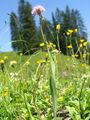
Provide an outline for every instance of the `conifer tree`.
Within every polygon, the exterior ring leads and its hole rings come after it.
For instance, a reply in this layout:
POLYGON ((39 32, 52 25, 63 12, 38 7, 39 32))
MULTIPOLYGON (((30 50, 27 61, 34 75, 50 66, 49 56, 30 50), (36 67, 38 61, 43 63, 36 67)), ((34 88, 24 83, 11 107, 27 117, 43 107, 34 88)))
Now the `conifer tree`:
MULTIPOLYGON (((56 24, 60 23, 61 27, 61 31, 60 29, 59 36, 60 46, 62 53, 66 54, 66 40, 65 40, 67 36, 66 35, 66 31, 67 33, 68 29, 73 29, 71 30, 78 29, 78 33, 76 34, 72 34, 72 38, 71 41, 74 48, 74 51, 77 51, 76 39, 76 37, 78 41, 80 37, 81 38, 82 38, 86 39, 87 37, 87 33, 85 32, 86 28, 85 26, 82 18, 81 15, 78 10, 70 9, 67 5, 65 11, 62 11, 57 8, 55 14, 53 12, 52 16, 52 20, 54 29, 55 32, 55 28, 56 24)), ((70 44, 70 39, 68 39, 67 44, 70 44)), ((55 33, 55 37, 56 39, 56 35, 55 33)))
POLYGON ((19 38, 19 31, 18 24, 17 20, 18 22, 16 14, 13 12, 11 12, 10 17, 10 21, 11 35, 11 42, 13 50, 15 51, 19 50, 19 46, 18 42, 19 38))
MULTIPOLYGON (((34 19, 34 17, 31 12, 32 8, 32 7, 30 3, 25 1, 26 0, 21 0, 19 1, 18 12, 18 17, 16 18, 18 21, 18 26, 16 23, 16 27, 13 28, 16 29, 13 31, 12 26, 14 25, 11 25, 11 23, 15 22, 14 21, 13 17, 11 22, 11 18, 10 20, 11 32, 11 36, 13 36, 13 34, 15 34, 14 31, 17 31, 17 27, 18 28, 19 34, 19 38, 16 39, 19 39, 18 45, 17 43, 14 50, 20 51, 24 53, 30 53, 30 51, 34 51, 34 49, 36 49, 38 45, 39 40, 38 39, 38 34, 36 25, 34 19), (13 33, 12 35, 12 30, 13 32, 13 33)), ((18 32, 17 35, 15 36, 18 36, 18 32)))
POLYGON ((38 35, 34 19, 33 15, 31 13, 32 8, 29 2, 25 2, 24 0, 20 0, 18 10, 19 18, 20 26, 20 30, 22 35, 23 45, 23 50, 21 51, 26 52, 27 52, 28 49, 29 51, 32 50, 38 46, 38 35))

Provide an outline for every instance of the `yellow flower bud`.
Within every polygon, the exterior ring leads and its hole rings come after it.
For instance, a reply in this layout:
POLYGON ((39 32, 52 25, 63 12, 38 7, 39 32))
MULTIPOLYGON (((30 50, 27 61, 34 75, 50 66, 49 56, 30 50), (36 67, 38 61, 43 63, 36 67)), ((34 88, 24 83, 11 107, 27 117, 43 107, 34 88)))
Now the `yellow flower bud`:
POLYGON ((84 41, 84 39, 81 39, 80 42, 83 43, 84 41))
POLYGON ((7 60, 9 58, 6 56, 4 56, 4 60, 7 60))
POLYGON ((88 42, 87 41, 83 43, 83 46, 87 46, 88 42))
POLYGON ((86 58, 87 55, 85 54, 83 54, 83 58, 86 58))
POLYGON ((4 60, 0 60, 0 64, 4 64, 4 60))
POLYGON ((31 63, 28 61, 27 60, 25 64, 28 65, 31 63))
POLYGON ((74 32, 77 33, 78 31, 78 29, 75 29, 74 32))
POLYGON ((40 47, 42 47, 46 45, 44 43, 40 43, 40 47))
POLYGON ((56 26, 56 30, 59 31, 60 31, 60 27, 61 29, 60 24, 57 24, 56 26))
POLYGON ((65 33, 69 36, 71 34, 68 32, 65 33))
POLYGON ((68 31, 71 35, 73 31, 73 30, 69 29, 68 31))
POLYGON ((84 47, 82 46, 84 45, 80 44, 80 48, 84 47))
POLYGON ((72 47, 72 45, 68 45, 67 48, 71 49, 72 47))
POLYGON ((40 64, 47 62, 44 60, 38 60, 37 63, 40 64))

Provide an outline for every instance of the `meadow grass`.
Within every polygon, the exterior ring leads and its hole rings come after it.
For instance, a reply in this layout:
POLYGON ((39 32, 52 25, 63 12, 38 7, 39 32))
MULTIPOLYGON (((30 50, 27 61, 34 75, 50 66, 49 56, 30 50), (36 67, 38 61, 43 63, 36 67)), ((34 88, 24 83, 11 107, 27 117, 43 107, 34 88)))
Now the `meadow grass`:
MULTIPOLYGON (((88 56, 87 46, 88 42, 83 40, 83 43, 81 40, 79 45, 77 44, 78 49, 76 53, 74 53, 74 49, 71 42, 72 33, 77 31, 77 29, 73 30, 68 30, 68 36, 70 40, 70 42, 68 46, 66 43, 67 55, 63 55, 63 54, 60 49, 59 37, 60 25, 59 23, 56 27, 57 40, 57 49, 55 44, 47 40, 47 38, 43 30, 42 24, 41 24, 40 29, 41 27, 42 40, 44 40, 40 44, 40 50, 35 52, 31 55, 23 55, 22 53, 18 54, 15 52, 10 52, 0 53, 0 119, 3 120, 67 120, 65 119, 72 120, 90 120, 90 67, 87 60, 88 56), (78 54, 79 55, 79 59, 77 59, 78 54)), ((39 7, 35 7, 34 13, 40 16, 41 23, 43 23, 47 26, 45 19, 40 12, 44 12, 44 8, 41 6, 37 6, 39 7)))
MULTIPOLYGON (((41 50, 39 51, 38 51, 34 54, 29 56, 19 55, 18 56, 15 52, 7 53, 0 53, 0 59, 3 59, 6 55, 8 58, 4 64, 4 70, 3 72, 1 68, 0 71, 0 119, 3 120, 20 120, 18 119, 26 120, 30 119, 39 120, 49 120, 53 119, 52 108, 52 98, 49 85, 49 78, 51 77, 52 73, 49 57, 47 61, 45 61, 46 59, 46 53, 41 50), (10 65, 10 61, 17 61, 17 64, 14 64, 14 66, 10 65)), ((84 115, 84 119, 86 116, 90 118, 88 112, 90 112, 89 110, 90 106, 89 102, 90 95, 89 84, 90 78, 88 77, 89 73, 89 66, 83 67, 81 62, 75 58, 74 61, 72 57, 63 55, 63 54, 59 55, 59 53, 52 53, 55 59, 55 82, 56 86, 57 98, 55 98, 57 102, 57 106, 56 110, 57 117, 54 119, 61 119, 62 115, 60 112, 63 110, 66 110, 70 112, 70 115, 73 120, 75 119, 79 120, 80 119, 81 120, 80 115, 80 111, 81 109, 84 115), (85 84, 83 90, 82 87, 82 83, 84 78, 85 80, 85 84), (60 64, 60 57, 62 61, 60 64), (80 100, 81 102, 79 106, 79 104, 80 100)))

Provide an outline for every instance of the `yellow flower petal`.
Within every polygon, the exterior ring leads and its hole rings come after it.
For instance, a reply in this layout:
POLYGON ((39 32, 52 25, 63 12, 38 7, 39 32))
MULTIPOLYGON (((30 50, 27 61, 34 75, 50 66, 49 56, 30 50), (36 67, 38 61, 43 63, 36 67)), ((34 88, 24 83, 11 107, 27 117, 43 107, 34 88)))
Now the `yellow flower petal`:
POLYGON ((0 64, 4 64, 4 60, 0 60, 0 64))
POLYGON ((80 42, 83 43, 84 41, 84 39, 81 39, 80 42))
POLYGON ((28 61, 27 60, 25 64, 28 65, 31 63, 28 61))
POLYGON ((44 60, 38 60, 37 63, 39 64, 47 62, 44 60))
POLYGON ((67 48, 71 49, 72 47, 72 45, 68 45, 67 48))
POLYGON ((56 30, 59 31, 60 31, 60 27, 61 29, 60 24, 57 24, 56 26, 56 30))
POLYGON ((84 47, 82 46, 84 45, 80 44, 80 48, 84 47))
POLYGON ((7 60, 9 58, 6 56, 4 56, 4 60, 7 60))
POLYGON ((88 42, 87 41, 83 43, 83 46, 87 46, 88 42))
POLYGON ((44 43, 40 43, 40 47, 42 47, 46 45, 44 43))
POLYGON ((83 54, 83 58, 86 58, 87 55, 85 54, 83 54))
POLYGON ((68 29, 68 33, 69 31, 70 35, 73 31, 74 30, 68 29))
POLYGON ((71 34, 68 32, 65 33, 69 36, 71 34))
POLYGON ((74 33, 75 31, 77 34, 78 30, 79 29, 74 29, 74 33))

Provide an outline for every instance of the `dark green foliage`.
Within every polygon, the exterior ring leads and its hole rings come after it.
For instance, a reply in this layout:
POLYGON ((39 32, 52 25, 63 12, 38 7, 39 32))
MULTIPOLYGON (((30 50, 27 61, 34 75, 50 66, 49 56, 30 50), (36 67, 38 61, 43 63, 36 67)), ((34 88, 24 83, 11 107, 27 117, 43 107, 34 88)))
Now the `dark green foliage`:
POLYGON ((25 46, 23 48, 23 52, 26 52, 27 47, 30 51, 31 50, 37 47, 38 37, 36 28, 34 18, 32 14, 31 13, 32 8, 30 4, 28 3, 30 2, 26 2, 20 1, 18 11, 19 15, 20 27, 23 38, 22 38, 25 42, 26 43, 22 45, 25 46))
MULTIPOLYGON (((35 24, 34 17, 31 13, 32 8, 29 2, 23 1, 25 0, 21 0, 19 1, 18 14, 18 22, 19 20, 18 24, 19 23, 17 27, 18 27, 19 31, 19 41, 18 43, 20 47, 19 49, 17 44, 16 46, 16 50, 21 51, 24 53, 30 53, 30 51, 32 51, 37 48, 38 44, 38 36, 37 29, 35 24)), ((15 31, 17 31, 16 27, 16 23, 14 27, 15 31)), ((12 29, 13 25, 12 25, 11 30, 12 32, 12 29)), ((13 34, 15 34, 14 32, 13 30, 13 34)), ((12 33, 11 31, 11 35, 12 37, 12 33)), ((13 46, 12 46, 14 50, 15 50, 13 46)), ((17 37, 17 32, 16 35, 17 37)), ((13 20, 12 21, 13 23, 13 20)))
POLYGON ((17 17, 15 13, 13 11, 10 16, 10 24, 11 32, 11 36, 12 46, 13 50, 17 51, 19 48, 19 46, 17 42, 19 39, 19 30, 17 21, 17 17))
MULTIPOLYGON (((66 54, 66 45, 69 45, 70 44, 70 40, 71 42, 74 48, 74 52, 78 51, 77 50, 77 45, 79 42, 80 38, 84 38, 86 41, 87 36, 86 29, 84 25, 83 19, 82 19, 81 15, 78 10, 71 9, 70 10, 68 6, 66 6, 66 10, 64 11, 62 11, 57 8, 55 13, 56 14, 52 13, 52 20, 53 24, 54 32, 56 31, 55 28, 56 30, 56 26, 59 22, 61 26, 61 29, 59 33, 57 34, 59 34, 59 38, 61 51, 65 54, 66 54), (66 35, 66 33, 68 30, 69 29, 73 29, 71 30, 78 29, 78 33, 73 33, 71 37, 71 40, 70 37, 66 35), (76 40, 78 41, 76 44, 76 40), (67 44, 66 42, 67 39, 67 44)), ((55 33, 55 38, 56 38, 56 34, 55 33)))

